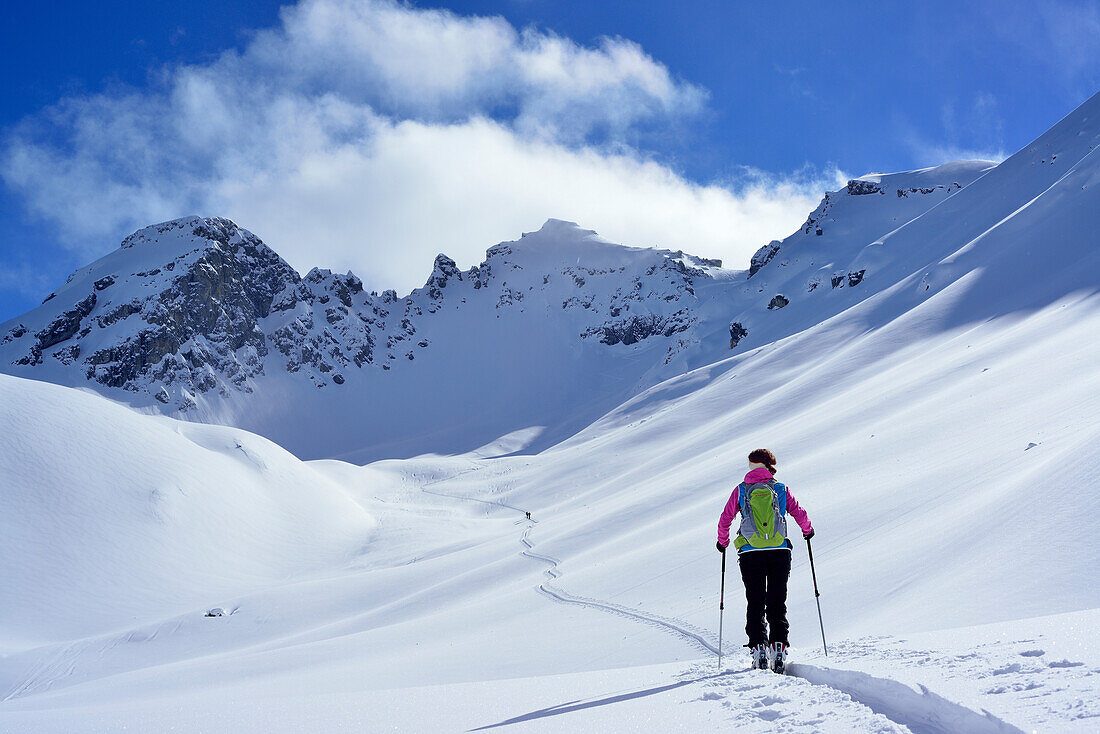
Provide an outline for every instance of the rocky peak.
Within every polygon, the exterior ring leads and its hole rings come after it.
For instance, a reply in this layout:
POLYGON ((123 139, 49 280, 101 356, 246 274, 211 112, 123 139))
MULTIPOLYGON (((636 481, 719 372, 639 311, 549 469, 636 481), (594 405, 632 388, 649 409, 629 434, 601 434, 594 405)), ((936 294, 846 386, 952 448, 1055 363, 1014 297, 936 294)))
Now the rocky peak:
POLYGON ((161 241, 164 236, 173 235, 189 232, 193 232, 195 228, 205 224, 205 220, 196 216, 189 216, 149 226, 136 231, 122 240, 120 249, 127 249, 161 241))
POLYGON ((443 295, 442 291, 447 285, 450 279, 454 277, 461 279, 461 273, 454 260, 444 254, 438 254, 434 261, 433 270, 425 285, 429 296, 433 300, 439 300, 443 295))
POLYGON ((324 303, 328 303, 333 297, 337 300, 346 308, 352 308, 352 297, 364 292, 363 285, 361 280, 350 271, 345 274, 333 274, 331 270, 325 269, 313 268, 303 279, 312 295, 324 303))
POLYGON ((229 386, 247 390, 247 381, 263 372, 262 361, 268 348, 259 322, 269 316, 276 294, 299 287, 300 277, 289 265, 251 233, 227 219, 187 217, 144 228, 124 238, 121 249, 74 273, 52 303, 74 302, 72 307, 42 307, 34 314, 42 323, 31 340, 21 339, 23 351, 13 362, 33 367, 52 357, 65 365, 81 365, 87 379, 106 386, 140 393, 151 380, 157 382, 157 399, 163 402, 168 394, 186 408, 194 393, 229 386))
POLYGON ((443 281, 452 276, 460 272, 454 260, 442 253, 436 256, 433 266, 433 272, 431 278, 443 281))
POLYGON ((314 267, 303 277, 252 233, 226 218, 186 217, 144 228, 128 236, 119 250, 75 272, 48 302, 0 335, 0 359, 26 367, 61 364, 94 384, 147 397, 172 409, 187 410, 219 396, 252 391, 257 380, 278 372, 330 389, 387 372, 434 353, 439 332, 485 326, 469 319, 489 305, 496 319, 524 319, 531 304, 554 307, 580 340, 592 340, 619 349, 657 336, 676 337, 677 350, 690 341, 686 333, 694 324, 695 283, 721 264, 682 252, 627 247, 610 242, 570 222, 551 219, 538 231, 488 249, 484 262, 464 272, 444 253, 437 256, 425 286, 400 299, 394 290, 366 294, 357 276, 314 267))

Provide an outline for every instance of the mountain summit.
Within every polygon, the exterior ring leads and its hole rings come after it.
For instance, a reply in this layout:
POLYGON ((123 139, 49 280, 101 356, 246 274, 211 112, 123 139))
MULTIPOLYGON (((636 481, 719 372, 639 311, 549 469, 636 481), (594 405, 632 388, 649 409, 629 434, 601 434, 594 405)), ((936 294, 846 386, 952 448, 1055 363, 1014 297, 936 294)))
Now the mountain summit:
POLYGON ((357 460, 471 450, 512 433, 527 436, 518 448, 539 449, 561 441, 646 388, 686 371, 775 342, 849 312, 852 332, 880 327, 947 289, 956 293, 941 325, 1042 304, 1074 288, 1095 287, 1095 251, 1089 239, 1099 226, 1091 192, 1100 124, 1094 97, 1029 146, 1002 163, 963 161, 907 173, 867 175, 827 194, 795 234, 761 247, 744 270, 725 269, 720 262, 677 251, 622 246, 569 222, 550 219, 538 230, 488 248, 484 262, 465 270, 440 253, 424 286, 401 298, 393 290, 369 294, 355 275, 314 269, 302 277, 255 235, 226 219, 189 217, 147 227, 125 238, 121 248, 72 274, 41 306, 0 326, 0 371, 95 390, 132 406, 197 421, 230 424, 263 434, 305 458, 340 457, 357 460))

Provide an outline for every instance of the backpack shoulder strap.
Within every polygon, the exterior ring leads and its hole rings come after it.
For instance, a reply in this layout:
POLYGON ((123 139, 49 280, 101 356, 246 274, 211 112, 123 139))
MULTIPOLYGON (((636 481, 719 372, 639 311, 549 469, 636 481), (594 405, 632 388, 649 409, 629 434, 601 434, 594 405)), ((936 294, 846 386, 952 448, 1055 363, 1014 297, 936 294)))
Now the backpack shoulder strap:
POLYGON ((776 494, 778 507, 780 514, 785 515, 786 513, 787 495, 787 488, 785 484, 773 481, 772 487, 776 494))

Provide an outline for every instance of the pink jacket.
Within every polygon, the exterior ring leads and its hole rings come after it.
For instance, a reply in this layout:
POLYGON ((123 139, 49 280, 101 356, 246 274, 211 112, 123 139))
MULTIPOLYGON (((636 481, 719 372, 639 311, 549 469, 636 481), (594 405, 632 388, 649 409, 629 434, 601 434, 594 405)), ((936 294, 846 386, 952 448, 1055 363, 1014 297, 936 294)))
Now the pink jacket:
MULTIPOLYGON (((735 488, 722 512, 718 526, 718 542, 724 546, 728 546, 730 542, 729 531, 735 517, 739 511, 739 490, 735 488)), ((813 532, 812 525, 805 510, 800 506, 788 488, 786 513, 794 518, 805 535, 813 532)), ((744 479, 744 484, 752 484, 766 481, 774 477, 766 468, 755 468, 748 472, 744 479)))

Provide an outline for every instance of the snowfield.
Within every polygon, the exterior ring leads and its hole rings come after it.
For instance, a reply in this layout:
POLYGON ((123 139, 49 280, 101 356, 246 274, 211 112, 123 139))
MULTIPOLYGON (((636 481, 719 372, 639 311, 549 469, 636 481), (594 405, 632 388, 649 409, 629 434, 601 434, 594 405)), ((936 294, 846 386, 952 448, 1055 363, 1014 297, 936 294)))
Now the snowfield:
POLYGON ((0 533, 5 543, 0 611, 4 621, 0 642, 7 649, 60 641, 122 629, 199 605, 209 598, 316 576, 358 555, 369 544, 377 522, 343 487, 263 438, 236 430, 143 416, 89 393, 0 375, 0 470, 6 481, 0 501, 0 533))
MULTIPOLYGON (((245 393, 224 392, 235 406, 293 395, 270 440, 239 425, 208 425, 153 413, 127 390, 111 391, 52 356, 65 339, 0 378, 0 730, 18 732, 580 731, 989 732, 1096 732, 1100 727, 1100 545, 1091 539, 1100 479, 1100 199, 1100 103, 1097 96, 1005 163, 956 163, 926 171, 864 177, 826 198, 799 232, 758 252, 750 274, 692 260, 699 271, 682 279, 686 255, 618 247, 560 221, 488 258, 518 266, 511 286, 453 277, 445 297, 413 294, 444 304, 417 329, 444 356, 418 356, 375 411, 364 408, 398 368, 348 374, 345 393, 269 363, 245 393), (780 476, 810 515, 829 656, 823 655, 805 545, 796 541, 788 604, 794 648, 789 676, 749 670, 742 645, 743 597, 735 562, 728 569, 723 666, 716 660, 720 555, 713 549, 718 514, 758 445, 776 451, 780 476), (614 273, 639 266, 669 269, 672 288, 630 303, 665 317, 687 308, 686 328, 617 344, 580 336, 579 330, 604 327, 616 307, 614 273), (497 309, 502 287, 537 286, 564 267, 562 256, 601 274, 589 307, 556 311, 497 309), (392 458, 358 465, 380 450, 366 438, 386 437, 392 458), (339 435, 329 455, 279 446, 317 447, 339 435), (419 403, 412 385, 436 380, 419 403), (731 321, 747 330, 731 349, 731 321), (495 361, 491 380, 471 366, 495 361)), ((25 318, 27 332, 6 342, 14 359, 58 317, 48 302, 25 318)), ((109 349, 112 323, 83 337, 109 349)))

